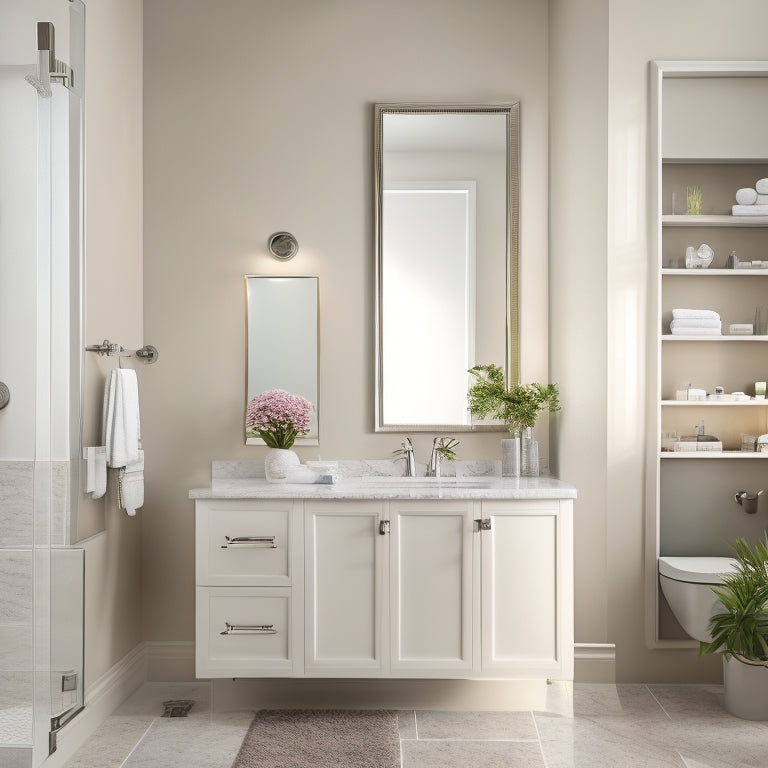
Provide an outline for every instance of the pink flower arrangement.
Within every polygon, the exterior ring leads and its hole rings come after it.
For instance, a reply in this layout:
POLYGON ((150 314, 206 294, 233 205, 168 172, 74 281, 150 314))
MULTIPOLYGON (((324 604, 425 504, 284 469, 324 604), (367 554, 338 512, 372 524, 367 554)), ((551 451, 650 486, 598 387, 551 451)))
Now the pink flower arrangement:
POLYGON ((247 406, 246 421, 247 436, 254 437, 258 434, 270 448, 290 449, 297 436, 305 434, 309 431, 309 419, 312 408, 312 404, 306 398, 278 389, 263 392, 253 398, 247 406))

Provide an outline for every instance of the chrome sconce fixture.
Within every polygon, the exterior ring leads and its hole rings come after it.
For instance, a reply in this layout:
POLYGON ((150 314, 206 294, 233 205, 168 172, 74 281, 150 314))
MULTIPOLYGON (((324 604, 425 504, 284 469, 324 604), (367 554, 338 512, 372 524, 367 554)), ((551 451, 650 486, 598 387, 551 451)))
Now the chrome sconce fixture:
POLYGON ((268 248, 271 255, 275 258, 281 261, 285 261, 289 260, 295 256, 299 249, 299 245, 297 240, 290 232, 277 232, 270 236, 268 243, 268 248))

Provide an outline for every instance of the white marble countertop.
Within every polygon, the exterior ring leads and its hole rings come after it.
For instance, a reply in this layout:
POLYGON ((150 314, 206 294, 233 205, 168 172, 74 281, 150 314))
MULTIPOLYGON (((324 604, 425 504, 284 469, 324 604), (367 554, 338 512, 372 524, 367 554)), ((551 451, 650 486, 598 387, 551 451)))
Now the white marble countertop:
POLYGON ((548 476, 512 478, 482 477, 413 478, 368 476, 344 478, 332 485, 326 484, 273 483, 257 478, 214 478, 210 487, 189 490, 189 499, 265 499, 288 498, 315 499, 369 499, 374 500, 405 499, 574 499, 578 495, 575 487, 558 479, 548 476))

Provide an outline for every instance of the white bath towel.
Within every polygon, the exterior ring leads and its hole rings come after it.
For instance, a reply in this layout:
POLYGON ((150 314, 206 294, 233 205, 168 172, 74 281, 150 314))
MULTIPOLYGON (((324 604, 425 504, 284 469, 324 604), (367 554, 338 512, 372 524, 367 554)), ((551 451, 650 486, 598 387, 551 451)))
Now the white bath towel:
POLYGON ((762 178, 755 183, 755 188, 758 194, 768 194, 768 178, 762 178))
POLYGON ((102 498, 106 492, 107 484, 106 459, 106 449, 103 445, 98 447, 84 447, 84 457, 86 461, 85 481, 84 488, 85 493, 90 493, 94 499, 102 498))
POLYGON ((764 216, 768 215, 768 205, 734 205, 732 208, 732 216, 764 216))
POLYGON ((768 194, 757 194, 757 198, 756 203, 758 205, 768 205, 768 194))
POLYGON ((671 323, 671 328, 716 328, 721 329, 721 321, 713 319, 685 319, 677 320, 673 319, 671 323))
POLYGON ((717 312, 710 310, 691 309, 683 308, 674 308, 672 312, 674 320, 695 319, 713 319, 719 321, 720 317, 717 312))
POLYGON ((136 510, 142 507, 144 502, 144 452, 140 449, 137 461, 130 463, 124 468, 120 468, 118 479, 118 496, 120 508, 125 510, 129 516, 135 516, 136 510))
POLYGON ((140 445, 140 421, 137 378, 133 369, 111 369, 105 383, 102 428, 103 441, 105 445, 107 466, 112 467, 123 467, 138 460, 140 445))
POLYGON ((758 192, 753 188, 742 188, 737 191, 735 197, 737 205, 754 205, 758 200, 758 192))
POLYGON ((721 336, 721 328, 675 328, 671 330, 672 335, 687 336, 721 336))

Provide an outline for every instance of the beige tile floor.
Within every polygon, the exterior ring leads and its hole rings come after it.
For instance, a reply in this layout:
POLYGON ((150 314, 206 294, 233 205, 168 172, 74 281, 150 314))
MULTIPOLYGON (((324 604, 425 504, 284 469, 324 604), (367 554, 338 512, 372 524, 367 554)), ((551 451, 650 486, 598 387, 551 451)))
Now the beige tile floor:
MULTIPOLYGON (((402 762, 404 768, 768 768, 768 724, 737 719, 724 712, 722 686, 574 684, 572 694, 567 687, 554 688, 545 711, 505 712, 406 711, 399 712, 402 762)), ((102 725, 68 764, 68 768, 230 768, 252 717, 253 712, 211 713, 209 684, 171 684, 146 683, 102 725), (187 718, 162 718, 162 700, 193 699, 197 702, 187 718)))

